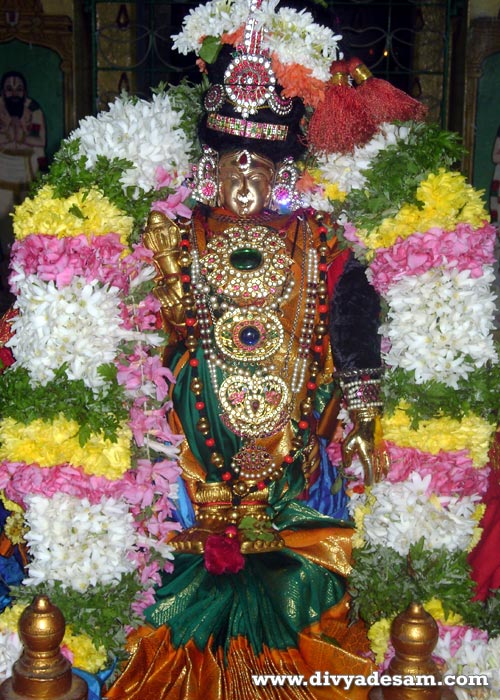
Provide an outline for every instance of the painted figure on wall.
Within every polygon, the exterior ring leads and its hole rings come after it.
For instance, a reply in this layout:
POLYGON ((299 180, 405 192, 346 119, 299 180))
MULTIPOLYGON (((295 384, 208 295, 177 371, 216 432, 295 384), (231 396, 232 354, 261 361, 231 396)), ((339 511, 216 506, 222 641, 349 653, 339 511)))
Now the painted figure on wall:
POLYGON ((22 73, 12 70, 4 73, 0 81, 0 299, 0 309, 7 306, 9 302, 6 281, 10 248, 12 241, 12 233, 9 215, 15 205, 20 203, 26 195, 28 186, 39 170, 46 168, 46 124, 44 114, 39 104, 28 95, 27 81, 22 73))
POLYGON ((498 228, 500 225, 500 126, 493 147, 492 160, 495 166, 490 188, 490 210, 491 222, 498 228))

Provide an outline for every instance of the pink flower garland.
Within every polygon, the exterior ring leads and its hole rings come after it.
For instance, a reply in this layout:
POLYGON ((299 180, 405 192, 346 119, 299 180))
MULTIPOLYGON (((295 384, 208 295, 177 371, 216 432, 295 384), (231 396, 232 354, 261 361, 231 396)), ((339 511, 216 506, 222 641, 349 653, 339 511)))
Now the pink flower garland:
POLYGON ((41 495, 51 499, 56 493, 62 493, 81 499, 86 498, 93 504, 98 503, 102 497, 116 497, 116 483, 100 476, 86 474, 82 468, 66 464, 62 464, 49 467, 40 467, 37 463, 12 462, 2 461, 0 465, 0 489, 4 490, 7 498, 25 508, 24 497, 28 494, 41 495))
POLYGON ((391 467, 387 478, 390 482, 395 483, 407 480, 413 472, 417 472, 424 479, 429 473, 431 477, 428 493, 435 493, 441 496, 472 496, 476 494, 482 495, 487 491, 489 468, 478 469, 474 467, 467 450, 462 450, 451 452, 440 451, 436 454, 427 453, 414 448, 401 447, 391 442, 385 442, 389 454, 391 467))
POLYGON ((492 264, 495 260, 493 252, 496 233, 494 226, 487 224, 477 230, 469 224, 460 223, 453 231, 446 232, 439 228, 432 228, 425 233, 416 233, 404 240, 400 238, 392 247, 377 250, 375 257, 370 266, 370 278, 373 285, 378 292, 383 294, 395 282, 403 277, 420 275, 432 268, 442 266, 449 269, 470 270, 472 277, 477 278, 483 275, 483 265, 492 264))
POLYGON ((84 235, 63 238, 42 234, 33 234, 13 243, 11 261, 12 271, 9 280, 11 289, 14 294, 20 293, 16 282, 21 276, 36 275, 43 281, 55 281, 58 288, 69 285, 74 276, 80 276, 89 281, 97 279, 103 284, 117 287, 127 294, 130 288, 130 281, 136 277, 144 263, 151 261, 152 252, 141 246, 135 246, 132 253, 125 255, 126 249, 115 232, 100 236, 88 237, 84 235))

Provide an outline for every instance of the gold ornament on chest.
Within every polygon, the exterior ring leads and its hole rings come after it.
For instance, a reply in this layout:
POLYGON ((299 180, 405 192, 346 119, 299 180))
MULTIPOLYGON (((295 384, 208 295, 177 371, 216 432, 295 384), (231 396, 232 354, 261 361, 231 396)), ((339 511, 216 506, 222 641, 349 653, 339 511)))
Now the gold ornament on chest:
POLYGON ((219 399, 224 412, 220 418, 228 428, 241 437, 257 439, 270 436, 280 431, 290 418, 291 395, 286 383, 281 377, 269 374, 262 376, 243 373, 235 373, 224 380, 219 389, 219 399))
POLYGON ((266 301, 279 295, 285 285, 293 260, 287 255, 284 242, 276 232, 264 226, 241 225, 229 228, 223 236, 215 236, 208 241, 206 249, 200 260, 201 273, 216 293, 225 297, 243 306, 266 301))
POLYGON ((274 355, 282 346, 284 339, 284 332, 281 322, 277 319, 275 314, 267 312, 263 309, 247 308, 226 311, 222 317, 214 323, 214 337, 217 348, 224 356, 239 362, 260 362, 274 355))

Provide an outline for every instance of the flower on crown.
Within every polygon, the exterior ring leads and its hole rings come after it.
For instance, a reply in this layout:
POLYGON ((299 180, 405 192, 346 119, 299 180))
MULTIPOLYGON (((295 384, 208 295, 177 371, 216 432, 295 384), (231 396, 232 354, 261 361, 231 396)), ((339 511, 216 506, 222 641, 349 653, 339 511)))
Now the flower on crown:
POLYGON ((255 22, 255 31, 262 30, 261 51, 270 57, 272 69, 283 90, 282 94, 286 98, 299 97, 306 103, 316 107, 323 98, 324 91, 329 80, 331 63, 339 58, 338 41, 342 38, 330 29, 315 22, 313 16, 304 9, 299 11, 288 7, 276 8, 279 0, 264 0, 256 7, 250 7, 247 0, 212 0, 191 10, 184 21, 182 31, 173 37, 175 49, 186 56, 191 51, 210 64, 217 58, 218 52, 223 44, 240 45, 250 11, 255 22))

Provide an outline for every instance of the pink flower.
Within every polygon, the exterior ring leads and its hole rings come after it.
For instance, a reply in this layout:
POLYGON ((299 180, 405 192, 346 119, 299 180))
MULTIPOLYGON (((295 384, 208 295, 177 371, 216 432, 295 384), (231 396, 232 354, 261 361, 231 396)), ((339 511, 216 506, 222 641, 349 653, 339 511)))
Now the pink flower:
POLYGON ((156 189, 160 189, 164 187, 170 187, 172 182, 173 178, 172 174, 163 168, 163 166, 158 166, 155 173, 156 183, 156 189))
POLYGON ((344 226, 344 231, 343 233, 345 238, 349 241, 356 244, 361 247, 366 248, 365 243, 359 238, 357 234, 357 230, 354 224, 347 222, 344 226))
POLYGON ((175 379, 170 369, 163 366, 161 359, 158 355, 151 356, 142 348, 138 347, 134 353, 127 357, 123 357, 117 366, 117 381, 133 396, 148 396, 162 403, 168 395, 169 389, 169 382, 174 383, 175 379))
POLYGON ((151 587, 142 591, 136 600, 132 603, 131 608, 135 614, 142 615, 145 609, 155 603, 155 591, 153 587, 151 587))
POLYGON ((476 230, 469 224, 460 223, 454 230, 448 232, 436 227, 424 233, 417 232, 403 241, 400 237, 392 247, 378 250, 369 268, 372 283, 379 293, 385 293, 389 287, 403 277, 410 275, 420 275, 432 268, 443 266, 449 269, 470 270, 472 278, 477 278, 483 275, 483 266, 494 263, 495 226, 487 224, 476 230))
POLYGON ((161 212, 173 220, 178 217, 191 218, 192 210, 183 203, 190 197, 191 191, 188 187, 181 185, 175 193, 168 195, 166 199, 155 201, 152 206, 152 210, 161 212))
POLYGON ((407 480, 413 472, 417 472, 422 478, 430 474, 431 478, 427 493, 435 493, 440 496, 471 496, 477 494, 483 495, 486 491, 488 482, 489 468, 481 469, 475 468, 467 450, 452 452, 441 451, 437 454, 426 453, 414 448, 401 447, 391 442, 386 442, 386 447, 388 451, 391 465, 387 478, 390 482, 395 483, 407 480))
POLYGON ((64 464, 41 468, 37 463, 30 464, 4 461, 0 463, 0 489, 4 489, 6 497, 24 507, 24 497, 28 494, 42 495, 49 498, 58 493, 62 493, 79 498, 88 498, 91 503, 98 503, 102 496, 110 497, 115 496, 117 483, 100 476, 90 476, 85 473, 82 468, 64 464))

